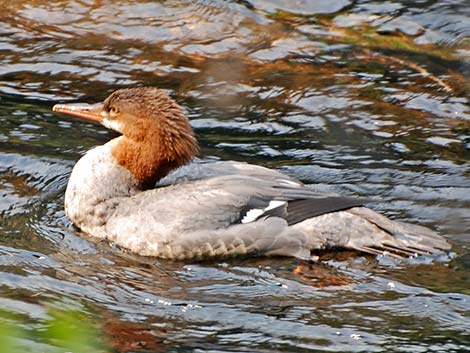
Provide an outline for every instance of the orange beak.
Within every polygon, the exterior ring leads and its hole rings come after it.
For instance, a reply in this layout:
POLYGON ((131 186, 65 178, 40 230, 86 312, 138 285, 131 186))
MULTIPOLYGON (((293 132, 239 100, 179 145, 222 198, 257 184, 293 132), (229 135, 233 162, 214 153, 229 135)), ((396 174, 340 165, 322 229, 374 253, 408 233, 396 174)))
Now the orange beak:
POLYGON ((70 104, 58 104, 54 105, 52 109, 53 111, 79 117, 84 119, 101 123, 103 119, 102 113, 103 111, 103 103, 90 104, 80 103, 74 103, 70 104))

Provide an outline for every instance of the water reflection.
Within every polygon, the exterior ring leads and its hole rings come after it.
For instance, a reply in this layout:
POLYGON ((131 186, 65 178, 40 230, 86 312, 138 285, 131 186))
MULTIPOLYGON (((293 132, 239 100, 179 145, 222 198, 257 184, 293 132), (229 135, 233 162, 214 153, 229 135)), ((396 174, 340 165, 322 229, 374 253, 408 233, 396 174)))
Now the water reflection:
POLYGON ((0 273, 1 302, 11 311, 28 315, 35 329, 44 327, 44 306, 70 306, 103 318, 103 327, 117 351, 136 351, 239 350, 250 346, 253 350, 406 351, 468 351, 469 274, 468 255, 470 221, 469 122, 468 8, 465 1, 383 2, 319 1, 196 1, 27 1, 1 2, 0 41, 0 273), (201 160, 236 159, 278 168, 320 189, 371 198, 373 207, 393 217, 429 226, 452 238, 456 253, 449 258, 422 258, 401 262, 346 253, 326 255, 322 264, 309 267, 289 259, 241 259, 192 264, 174 263, 132 257, 109 244, 91 241, 74 230, 63 211, 63 194, 73 163, 87 150, 115 136, 102 127, 53 115, 49 109, 55 102, 102 99, 117 87, 151 85, 167 89, 187 110, 202 146, 201 160))

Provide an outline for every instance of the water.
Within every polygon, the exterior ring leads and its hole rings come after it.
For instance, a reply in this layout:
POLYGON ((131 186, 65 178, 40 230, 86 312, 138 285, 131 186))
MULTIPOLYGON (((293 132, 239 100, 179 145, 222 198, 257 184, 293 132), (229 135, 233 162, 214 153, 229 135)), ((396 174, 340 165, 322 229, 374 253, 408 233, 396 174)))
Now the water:
MULTIPOLYGON (((79 309, 98 323, 115 351, 284 351, 453 352, 470 350, 470 100, 470 7, 466 0, 442 1, 250 1, 28 1, 0 2, 0 301, 3 308, 17 315, 27 331, 42 330, 50 307, 79 309), (80 100, 91 102, 104 98, 115 89, 138 85, 158 86, 169 91, 188 112, 201 144, 201 160, 234 159, 277 168, 321 189, 372 198, 372 206, 390 217, 426 225, 446 235, 454 247, 451 256, 400 262, 345 253, 327 255, 323 263, 310 267, 291 259, 238 259, 197 263, 177 263, 131 257, 108 244, 89 242, 72 227, 63 210, 63 195, 73 163, 88 149, 116 136, 102 127, 51 113, 54 103, 80 100)), ((31 339, 25 343, 32 352, 53 347, 31 339)))

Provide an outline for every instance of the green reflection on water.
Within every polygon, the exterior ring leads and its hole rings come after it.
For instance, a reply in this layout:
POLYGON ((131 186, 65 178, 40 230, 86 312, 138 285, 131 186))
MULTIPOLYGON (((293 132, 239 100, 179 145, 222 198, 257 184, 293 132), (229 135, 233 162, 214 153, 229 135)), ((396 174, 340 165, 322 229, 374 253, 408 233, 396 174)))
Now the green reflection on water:
POLYGON ((34 352, 51 352, 96 353, 108 351, 103 341, 103 338, 100 332, 90 320, 83 313, 73 310, 66 310, 52 309, 48 311, 48 317, 45 321, 38 324, 26 323, 26 319, 5 311, 0 311, 0 344, 3 353, 34 352))

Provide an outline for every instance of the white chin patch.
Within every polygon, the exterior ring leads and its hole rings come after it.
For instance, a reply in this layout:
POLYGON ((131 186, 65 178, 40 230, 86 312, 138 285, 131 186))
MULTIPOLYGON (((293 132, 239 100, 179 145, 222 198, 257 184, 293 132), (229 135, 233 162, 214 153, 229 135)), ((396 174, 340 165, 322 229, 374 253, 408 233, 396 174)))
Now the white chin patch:
POLYGON ((121 132, 121 124, 116 120, 110 120, 106 118, 105 117, 102 121, 102 125, 109 129, 119 132, 121 132))

